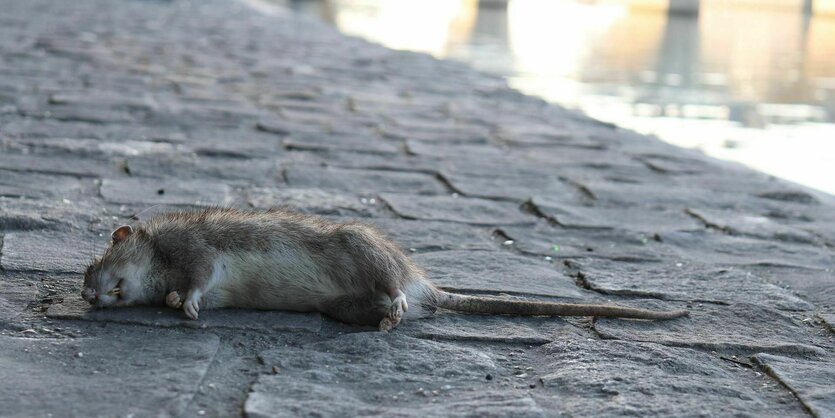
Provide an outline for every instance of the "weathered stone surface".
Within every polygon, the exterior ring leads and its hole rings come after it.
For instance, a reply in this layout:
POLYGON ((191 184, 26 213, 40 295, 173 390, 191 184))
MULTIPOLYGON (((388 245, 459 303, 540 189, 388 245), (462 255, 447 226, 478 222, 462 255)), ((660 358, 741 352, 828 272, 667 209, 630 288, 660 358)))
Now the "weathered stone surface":
POLYGON ((73 319, 89 321, 134 324, 170 328, 174 327, 193 328, 228 328, 246 330, 265 330, 318 332, 321 327, 322 317, 317 313, 298 313, 278 311, 258 311, 229 309, 201 310, 199 320, 189 320, 182 311, 161 306, 102 309, 94 309, 76 295, 66 297, 63 303, 51 305, 46 313, 48 317, 58 319, 73 319))
POLYGON ((561 318, 555 317, 534 317, 491 315, 461 314, 443 310, 438 312, 433 317, 403 321, 397 328, 397 332, 421 338, 436 340, 463 341, 478 341, 536 345, 543 344, 572 335, 579 334, 581 331, 561 318))
POLYGON ((236 159, 187 156, 168 155, 149 158, 129 158, 124 165, 133 177, 143 177, 167 179, 178 179, 182 181, 194 181, 212 179, 231 185, 238 185, 246 187, 257 186, 271 186, 282 183, 279 162, 274 160, 264 159, 236 159))
POLYGON ((467 196, 487 198, 526 200, 536 195, 546 194, 551 197, 565 201, 574 201, 576 193, 571 187, 565 184, 555 175, 539 175, 535 177, 515 177, 509 176, 504 173, 490 177, 474 176, 457 174, 453 172, 443 171, 442 175, 452 186, 455 190, 467 196))
POLYGON ((828 269, 835 268, 835 260, 833 253, 823 248, 807 245, 801 245, 741 237, 728 236, 719 232, 707 231, 680 231, 660 234, 663 243, 679 257, 696 261, 710 260, 711 263, 722 265, 750 265, 754 266, 817 269, 828 269))
MULTIPOLYGON (((745 304, 720 305, 701 304, 688 308, 691 316, 674 320, 660 321, 647 321, 599 318, 594 327, 602 338, 649 342, 673 346, 689 347, 726 352, 743 352, 750 353, 759 352, 780 353, 792 355, 824 353, 825 349, 818 346, 820 341, 813 335, 797 320, 784 313, 769 308, 745 304)), ((650 301, 646 301, 645 305, 649 308, 655 305, 650 301)))
POLYGON ((667 261, 662 263, 629 263, 587 259, 582 261, 566 261, 567 265, 578 272, 579 279, 591 289, 605 294, 659 298, 664 300, 693 301, 724 304, 739 303, 747 303, 787 310, 806 311, 814 310, 814 306, 785 289, 769 283, 753 274, 736 267, 721 268, 711 267, 700 263, 667 261))
POLYGON ((2 254, 0 254, 0 265, 3 269, 11 271, 74 272, 78 273, 83 272, 91 258, 93 243, 90 236, 79 235, 75 234, 43 231, 45 232, 16 232, 5 234, 3 241, 2 254))
POLYGON ((489 231, 466 225, 445 222, 417 221, 394 219, 371 218, 367 220, 368 223, 377 227, 405 249, 411 252, 420 252, 444 250, 488 250, 495 249, 495 244, 489 239, 489 231))
POLYGON ((184 335, 179 332, 155 330, 148 332, 129 333, 119 332, 100 332, 98 336, 75 339, 39 339, 0 337, 0 403, 3 407, 3 414, 9 416, 178 416, 184 413, 218 348, 219 338, 211 333, 184 335))
POLYGON ((563 413, 573 416, 675 416, 695 414, 709 416, 803 415, 802 407, 776 383, 749 370, 697 350, 669 347, 657 344, 572 338, 561 339, 537 349, 545 364, 540 372, 545 391, 534 399, 549 398, 553 406, 563 413))
POLYGON ((426 270, 430 279, 441 286, 453 290, 477 291, 489 293, 504 292, 523 295, 539 295, 575 298, 583 296, 571 278, 561 273, 551 263, 499 251, 443 251, 414 255, 413 259, 426 270))
POLYGON ((284 147, 290 150, 314 150, 364 152, 378 154, 395 154, 399 152, 399 148, 397 144, 392 142, 377 139, 370 135, 366 136, 348 135, 296 135, 283 141, 284 147))
POLYGON ((513 247, 526 254, 557 258, 602 258, 623 261, 661 261, 671 253, 648 234, 630 232, 618 229, 608 230, 604 229, 598 230, 563 228, 551 226, 540 222, 535 227, 513 226, 503 226, 498 229, 504 236, 513 241, 513 247))
POLYGON ((170 180, 150 182, 139 179, 104 179, 101 186, 101 193, 106 201, 119 204, 144 204, 193 205, 200 206, 229 205, 233 200, 231 188, 227 185, 203 180, 185 181, 170 180))
POLYGON ((10 277, 2 277, 0 280, 0 324, 6 322, 12 321, 22 313, 27 307, 27 306, 35 301, 38 289, 35 283, 22 280, 18 278, 14 279, 10 277))
POLYGON ((755 274, 780 287, 791 289, 804 299, 813 303, 819 308, 828 308, 835 311, 835 273, 831 270, 811 269, 796 267, 774 266, 744 266, 743 268, 755 274))
POLYGON ((105 161, 77 157, 70 159, 60 156, 28 155, 14 155, 6 153, 0 155, 0 169, 25 172, 47 174, 70 175, 78 177, 98 177, 116 172, 116 165, 105 161))
POLYGON ((95 189, 94 179, 82 179, 66 176, 57 176, 0 170, 0 197, 11 198, 56 199, 66 199, 73 200, 92 194, 95 189))
POLYGON ((813 234, 806 231, 777 223, 768 217, 741 213, 737 211, 708 209, 697 209, 691 208, 686 211, 700 220, 707 226, 718 229, 734 235, 744 235, 758 238, 771 239, 781 241, 816 244, 821 240, 813 234))
POLYGON ((479 225, 501 225, 530 224, 536 221, 534 217, 523 214, 519 209, 517 204, 505 202, 499 202, 481 199, 446 196, 423 196, 404 194, 385 193, 380 196, 400 216, 409 219, 432 220, 458 222, 479 225))
POLYGON ((400 172, 367 170, 350 170, 322 167, 293 165, 284 169, 284 176, 287 182, 291 187, 304 188, 316 188, 349 191, 356 193, 383 192, 406 192, 416 194, 439 194, 449 191, 437 179, 429 174, 400 172))
POLYGON ((322 416, 434 416, 546 416, 544 412, 525 391, 513 389, 510 383, 513 369, 500 363, 496 355, 490 351, 447 343, 417 339, 397 334, 355 333, 297 348, 285 348, 261 352, 260 357, 266 365, 278 368, 279 374, 261 376, 247 398, 244 410, 249 417, 273 417, 315 414, 322 416), (484 379, 489 374, 492 380, 484 379))
POLYGON ((316 189, 282 188, 254 188, 247 191, 247 201, 252 207, 260 209, 267 209, 275 207, 285 207, 304 212, 322 215, 362 217, 369 217, 381 212, 381 205, 376 199, 316 189))
POLYGON ((758 354, 752 357, 758 363, 772 376, 777 379, 794 393, 808 410, 816 417, 829 417, 835 415, 835 371, 835 367, 831 361, 831 357, 818 361, 800 360, 787 357, 764 354, 758 354))
POLYGON ((667 231, 700 230, 704 227, 681 211, 661 210, 651 210, 644 208, 625 207, 611 208, 589 207, 567 205, 551 196, 546 197, 536 196, 531 201, 538 211, 560 225, 569 228, 602 229, 621 229, 650 235, 667 231))
POLYGON ((834 333, 835 333, 835 314, 825 313, 819 313, 817 316, 822 320, 827 328, 834 333))

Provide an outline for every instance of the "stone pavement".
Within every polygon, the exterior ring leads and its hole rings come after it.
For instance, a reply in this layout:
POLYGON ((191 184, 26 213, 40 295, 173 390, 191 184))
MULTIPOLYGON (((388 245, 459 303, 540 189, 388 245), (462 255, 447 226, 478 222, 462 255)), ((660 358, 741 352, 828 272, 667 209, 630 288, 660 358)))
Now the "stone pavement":
POLYGON ((835 199, 578 115, 507 89, 501 80, 419 54, 392 51, 338 34, 326 25, 290 13, 263 14, 235 1, 1 0, 0 5, 0 408, 1 416, 557 416, 835 416, 835 199), (278 312, 208 311, 196 323, 163 306, 89 312, 79 297, 84 265, 105 245, 109 230, 156 204, 182 208, 213 204, 260 208, 283 205, 337 219, 362 218, 388 231, 443 287, 459 292, 556 301, 612 302, 645 307, 690 309, 692 317, 664 322, 579 318, 526 318, 441 313, 434 318, 406 323, 389 335, 341 324, 318 315, 278 312))

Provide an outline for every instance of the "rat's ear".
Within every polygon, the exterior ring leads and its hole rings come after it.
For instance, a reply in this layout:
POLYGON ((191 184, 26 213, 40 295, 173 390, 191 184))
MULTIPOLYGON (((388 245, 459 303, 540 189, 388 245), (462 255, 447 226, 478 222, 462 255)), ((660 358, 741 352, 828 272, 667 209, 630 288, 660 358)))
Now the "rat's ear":
POLYGON ((130 235, 133 233, 133 228, 129 225, 124 225, 115 230, 111 235, 111 237, 113 244, 117 244, 125 240, 130 235))

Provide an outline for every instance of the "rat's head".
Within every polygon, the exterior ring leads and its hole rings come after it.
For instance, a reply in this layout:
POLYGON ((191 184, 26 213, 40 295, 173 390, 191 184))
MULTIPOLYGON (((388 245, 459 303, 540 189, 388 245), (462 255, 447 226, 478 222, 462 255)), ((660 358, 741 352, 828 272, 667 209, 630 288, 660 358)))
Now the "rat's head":
POLYGON ((134 231, 132 227, 127 225, 119 228, 113 232, 111 244, 102 257, 94 261, 87 269, 85 273, 82 297, 96 307, 126 306, 141 302, 145 299, 146 288, 144 284, 150 269, 151 257, 151 250, 143 231, 134 231))

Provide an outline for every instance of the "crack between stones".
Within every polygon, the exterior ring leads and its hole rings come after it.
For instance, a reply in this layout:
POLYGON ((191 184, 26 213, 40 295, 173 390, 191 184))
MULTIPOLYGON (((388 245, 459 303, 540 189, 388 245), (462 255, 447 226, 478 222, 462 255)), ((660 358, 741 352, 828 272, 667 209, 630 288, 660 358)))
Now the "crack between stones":
POLYGON ((804 409, 810 416, 818 418, 818 415, 814 413, 810 406, 806 403, 792 387, 782 380, 772 368, 766 364, 759 362, 755 357, 751 356, 752 362, 766 375, 778 383, 795 397, 804 409))

